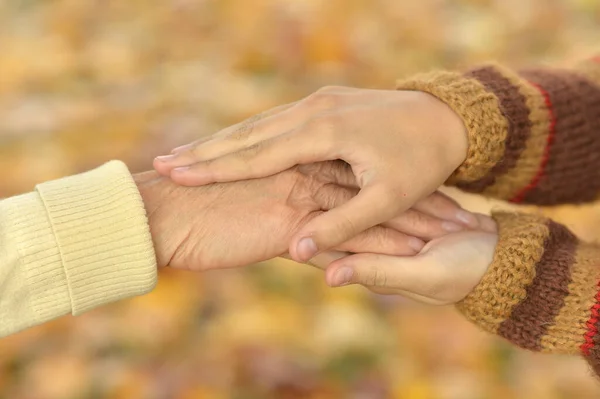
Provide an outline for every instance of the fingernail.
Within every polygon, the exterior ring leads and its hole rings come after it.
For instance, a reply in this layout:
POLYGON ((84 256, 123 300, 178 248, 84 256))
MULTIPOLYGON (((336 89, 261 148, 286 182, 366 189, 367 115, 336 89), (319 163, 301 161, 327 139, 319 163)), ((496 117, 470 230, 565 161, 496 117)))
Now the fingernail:
POLYGON ((458 224, 452 222, 444 221, 441 225, 442 229, 448 232, 457 232, 463 230, 463 227, 458 224))
POLYGON ((475 227, 479 224, 476 217, 470 212, 463 210, 459 210, 456 214, 456 219, 464 224, 468 226, 475 227))
POLYGON ((415 250, 415 251, 420 252, 423 247, 424 247, 425 243, 421 240, 417 238, 413 237, 411 237, 408 242, 409 247, 410 247, 415 250))
POLYGON ((188 166, 181 166, 183 167, 178 167, 173 169, 172 172, 177 173, 183 173, 189 170, 191 168, 188 166))
POLYGON ((192 144, 188 144, 174 148, 171 152, 173 154, 186 150, 192 147, 194 145, 192 144))
POLYGON ((344 267, 340 269, 334 274, 332 281, 331 286, 340 286, 347 285, 351 281, 353 274, 353 270, 347 267, 344 267))
POLYGON ((314 257, 318 250, 316 245, 313 239, 309 237, 307 237, 300 240, 297 247, 297 251, 301 261, 306 261, 314 257))
POLYGON ((177 156, 174 154, 169 154, 171 155, 157 156, 155 159, 162 162, 166 162, 171 160, 175 158, 177 156))

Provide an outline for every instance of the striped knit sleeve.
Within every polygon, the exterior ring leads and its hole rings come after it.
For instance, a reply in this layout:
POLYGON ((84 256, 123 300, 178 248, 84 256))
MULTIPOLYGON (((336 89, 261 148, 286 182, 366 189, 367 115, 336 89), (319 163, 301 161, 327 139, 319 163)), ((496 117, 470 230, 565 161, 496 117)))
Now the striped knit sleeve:
POLYGON ((600 375, 600 295, 599 291, 600 275, 600 246, 581 242, 565 227, 541 216, 509 213, 498 213, 494 215, 499 227, 499 239, 494 259, 486 274, 478 285, 457 307, 468 319, 487 331, 496 334, 525 349, 550 353, 581 354, 586 358, 596 374, 600 375))
POLYGON ((426 91, 447 103, 462 119, 467 129, 469 138, 469 152, 465 161, 447 182, 466 191, 519 203, 546 205, 591 202, 600 197, 600 97, 600 56, 580 63, 572 69, 532 69, 514 71, 495 64, 485 65, 463 73, 437 72, 420 75, 398 83, 398 89, 426 91))

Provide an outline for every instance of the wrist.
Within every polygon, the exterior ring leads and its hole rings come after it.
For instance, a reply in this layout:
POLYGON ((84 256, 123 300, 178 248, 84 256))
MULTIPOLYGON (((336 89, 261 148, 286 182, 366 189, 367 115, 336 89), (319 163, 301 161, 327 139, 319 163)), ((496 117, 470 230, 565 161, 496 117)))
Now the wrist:
POLYGON ((133 179, 138 189, 144 205, 152 239, 153 245, 155 250, 158 268, 164 267, 168 265, 170 257, 165 251, 159 227, 159 215, 165 199, 170 191, 166 190, 165 179, 153 170, 132 175, 133 179))
POLYGON ((440 71, 435 71, 430 73, 422 74, 397 83, 397 89, 424 92, 428 93, 447 105, 462 121, 466 131, 468 146, 467 155, 448 180, 449 184, 467 183, 477 181, 485 177, 501 160, 504 153, 507 130, 507 121, 501 111, 498 98, 492 93, 488 92, 482 84, 459 73, 440 71))
POLYGON ((448 166, 448 174, 454 173, 465 161, 468 155, 469 143, 467 129, 463 120, 448 104, 431 94, 423 91, 419 92, 425 105, 425 109, 429 111, 429 118, 436 123, 434 128, 439 134, 438 138, 444 147, 445 162, 448 166))

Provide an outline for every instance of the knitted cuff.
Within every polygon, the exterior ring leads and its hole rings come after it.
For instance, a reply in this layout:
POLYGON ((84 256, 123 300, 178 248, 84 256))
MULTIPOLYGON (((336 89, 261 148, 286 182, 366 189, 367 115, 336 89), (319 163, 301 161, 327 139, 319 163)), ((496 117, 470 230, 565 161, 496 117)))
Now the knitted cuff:
POLYGON ((460 116, 467 130, 469 143, 467 158, 449 179, 448 184, 476 181, 486 176, 490 171, 502 158, 507 132, 507 122, 501 112, 498 98, 487 90, 478 80, 453 72, 438 71, 419 75, 410 79, 397 82, 396 89, 401 90, 413 90, 427 92, 444 102, 460 116))
POLYGON ((591 59, 570 70, 542 68, 516 72, 495 64, 481 66, 462 74, 450 72, 436 72, 419 76, 398 83, 398 89, 426 91, 445 102, 461 117, 468 131, 469 149, 466 161, 451 177, 448 182, 464 190, 517 203, 528 203, 540 205, 551 205, 594 201, 600 194, 600 159, 596 155, 600 150, 600 140, 596 139, 600 124, 600 59, 591 59))
POLYGON ((497 213, 493 215, 499 227, 499 239, 494 259, 483 279, 469 295, 456 306, 470 320, 485 330, 500 335, 518 346, 534 351, 575 354, 580 353, 587 357, 596 370, 600 370, 600 352, 599 315, 600 247, 580 242, 567 228, 548 219, 534 215, 506 213, 497 213))

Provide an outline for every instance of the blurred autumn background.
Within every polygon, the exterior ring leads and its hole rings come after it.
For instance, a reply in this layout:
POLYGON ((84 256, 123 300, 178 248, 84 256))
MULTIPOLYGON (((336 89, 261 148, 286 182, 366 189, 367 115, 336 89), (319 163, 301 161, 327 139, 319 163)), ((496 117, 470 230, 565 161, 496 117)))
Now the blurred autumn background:
MULTIPOLYGON (((0 197, 29 191, 35 183, 92 168, 110 159, 124 159, 134 171, 149 169, 152 157, 271 107, 303 97, 323 85, 334 84, 391 89, 398 77, 433 68, 457 68, 492 58, 513 65, 554 62, 563 63, 587 54, 600 40, 600 2, 593 0, 552 1, 548 0, 161 0, 2 0, 0 6, 0 197)), ((180 272, 161 273, 159 287, 150 295, 103 308, 77 318, 68 317, 0 340, 0 399, 108 398, 125 399, 394 398, 419 399, 556 398, 599 398, 600 388, 579 358, 529 354, 476 330, 451 309, 421 306, 400 298, 375 296, 358 287, 328 289, 319 270, 278 260, 236 271, 221 271, 198 275, 180 272)), ((600 208, 544 210, 589 239, 593 226, 600 222, 600 208)), ((456 194, 468 207, 484 211, 492 204, 456 194)))

